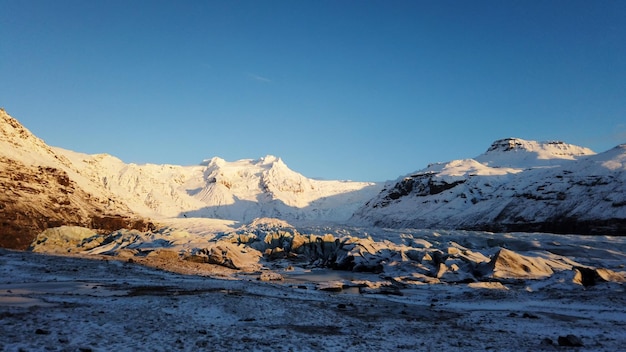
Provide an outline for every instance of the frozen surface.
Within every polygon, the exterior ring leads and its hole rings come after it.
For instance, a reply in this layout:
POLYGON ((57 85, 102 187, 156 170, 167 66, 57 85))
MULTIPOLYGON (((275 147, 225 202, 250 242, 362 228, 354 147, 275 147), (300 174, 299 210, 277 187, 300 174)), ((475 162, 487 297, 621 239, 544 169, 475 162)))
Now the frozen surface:
POLYGON ((0 284, 0 349, 10 351, 22 349, 33 350, 151 351, 212 349, 285 351, 330 350, 360 351, 373 349, 390 350, 557 350, 557 337, 572 334, 581 339, 585 346, 578 350, 617 351, 626 343, 626 300, 622 286, 607 286, 569 290, 554 288, 536 292, 525 289, 523 284, 510 286, 508 290, 470 287, 466 285, 424 285, 405 290, 403 296, 378 294, 342 294, 253 280, 223 280, 207 277, 179 275, 120 261, 61 257, 22 252, 3 251, 0 257, 2 274, 0 284), (11 303, 17 300, 30 300, 28 305, 11 303))
POLYGON ((577 350, 616 351, 626 343, 625 238, 455 231, 403 230, 317 226, 296 228, 279 219, 258 219, 241 227, 227 222, 225 230, 207 234, 194 219, 187 219, 186 229, 164 228, 151 234, 127 231, 91 236, 79 228, 63 228, 40 235, 33 250, 64 255, 0 251, 0 349, 9 350, 173 350, 223 349, 271 351, 366 350, 560 350, 558 339, 572 334, 584 344, 577 350))

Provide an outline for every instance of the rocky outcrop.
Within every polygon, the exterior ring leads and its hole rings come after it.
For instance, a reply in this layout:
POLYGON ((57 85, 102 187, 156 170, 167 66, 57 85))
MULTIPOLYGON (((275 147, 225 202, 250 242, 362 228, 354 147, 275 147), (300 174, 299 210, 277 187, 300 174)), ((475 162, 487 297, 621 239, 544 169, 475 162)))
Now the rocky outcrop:
POLYGON ((518 138, 507 138, 494 141, 487 151, 482 157, 489 155, 492 156, 502 153, 518 152, 525 153, 534 153, 537 159, 548 160, 552 159, 556 156, 557 158, 570 159, 586 155, 591 155, 596 154, 591 150, 586 148, 565 143, 562 141, 553 141, 541 142, 529 141, 518 138))
POLYGON ((73 227, 50 229, 39 235, 32 246, 33 251, 49 253, 79 253, 83 255, 104 255, 131 261, 137 261, 157 259, 164 264, 168 262, 175 266, 190 264, 257 274, 264 269, 270 270, 258 277, 261 281, 287 280, 291 271, 302 273, 311 269, 322 268, 353 272, 347 275, 338 274, 323 290, 342 290, 347 287, 360 287, 362 293, 397 294, 400 288, 415 285, 444 283, 453 284, 467 284, 473 289, 506 290, 524 280, 537 282, 533 289, 550 286, 577 285, 585 286, 604 285, 623 285, 626 280, 620 248, 624 246, 623 240, 610 244, 599 244, 591 249, 589 240, 578 236, 559 236, 550 234, 524 235, 517 238, 508 234, 475 233, 444 233, 420 231, 415 234, 392 232, 375 239, 370 236, 359 235, 346 228, 336 228, 332 233, 297 229, 279 221, 263 221, 257 227, 245 226, 231 232, 222 233, 211 239, 169 228, 163 228, 146 233, 132 230, 121 230, 108 234, 96 234, 91 230, 73 227), (385 278, 378 285, 369 281, 371 277, 385 278), (564 243, 556 242, 556 238, 562 238, 564 243), (369 277, 367 273, 380 274, 369 277))
POLYGON ((503 248, 497 252, 486 266, 488 268, 486 276, 503 279, 512 278, 518 279, 522 278, 527 279, 537 279, 551 276, 554 272, 548 261, 542 258, 525 256, 503 248))
POLYGON ((457 180, 449 182, 449 183, 443 180, 437 180, 434 173, 425 173, 408 176, 396 183, 381 200, 372 204, 373 207, 383 207, 394 201, 410 194, 417 196, 426 196, 439 194, 456 186, 465 182, 465 180, 457 180))
POLYGON ((0 247, 26 249, 40 232, 46 229, 66 225, 79 225, 102 231, 111 231, 123 228, 146 230, 152 226, 147 220, 136 215, 112 196, 101 193, 97 195, 85 190, 83 185, 88 185, 83 178, 78 182, 80 175, 72 168, 68 159, 58 154, 4 111, 0 109, 0 247))
POLYGON ((594 286, 599 283, 606 282, 617 282, 622 283, 626 282, 626 276, 624 272, 620 273, 604 268, 599 268, 585 267, 579 266, 574 268, 575 275, 573 281, 575 283, 585 286, 594 286))
POLYGON ((218 265, 237 270, 252 271, 259 268, 258 263, 261 253, 253 249, 227 242, 218 242, 208 247, 199 249, 194 251, 193 257, 195 261, 205 262, 205 263, 218 265))
POLYGON ((36 235, 46 229, 66 225, 75 225, 87 227, 103 231, 111 231, 123 228, 132 228, 144 231, 149 229, 151 224, 142 218, 130 216, 130 212, 126 214, 114 214, 106 211, 107 202, 96 198, 84 191, 71 180, 65 171, 53 167, 33 166, 28 166, 18 161, 0 156, 0 246, 7 248, 26 249, 34 239, 36 235))

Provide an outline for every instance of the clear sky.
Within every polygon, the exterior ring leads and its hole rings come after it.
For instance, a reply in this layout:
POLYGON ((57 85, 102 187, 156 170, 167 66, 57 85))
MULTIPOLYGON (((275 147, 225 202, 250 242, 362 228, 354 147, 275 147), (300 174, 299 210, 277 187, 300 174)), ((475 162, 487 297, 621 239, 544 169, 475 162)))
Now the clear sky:
POLYGON ((110 153, 127 162, 192 165, 216 155, 230 161, 246 158, 255 159, 270 154, 281 157, 290 168, 309 177, 378 181, 392 179, 422 168, 431 162, 474 157, 485 151, 495 139, 514 137, 535 140, 562 140, 601 152, 626 141, 626 1, 530 1, 358 1, 338 0, 232 1, 0 0, 0 105, 48 144, 86 153, 110 153))

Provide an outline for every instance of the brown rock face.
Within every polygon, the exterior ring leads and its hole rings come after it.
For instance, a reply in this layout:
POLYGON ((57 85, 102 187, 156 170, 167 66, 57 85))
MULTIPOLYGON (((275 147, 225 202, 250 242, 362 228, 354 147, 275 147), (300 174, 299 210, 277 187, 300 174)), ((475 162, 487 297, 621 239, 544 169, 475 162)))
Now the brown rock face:
POLYGON ((0 156, 0 247, 26 250, 37 234, 48 228, 64 225, 73 225, 82 226, 104 231, 112 231, 122 228, 136 229, 146 231, 153 225, 140 218, 108 213, 106 209, 108 200, 97 199, 77 186, 69 177, 65 171, 52 167, 28 166, 19 161, 0 156))

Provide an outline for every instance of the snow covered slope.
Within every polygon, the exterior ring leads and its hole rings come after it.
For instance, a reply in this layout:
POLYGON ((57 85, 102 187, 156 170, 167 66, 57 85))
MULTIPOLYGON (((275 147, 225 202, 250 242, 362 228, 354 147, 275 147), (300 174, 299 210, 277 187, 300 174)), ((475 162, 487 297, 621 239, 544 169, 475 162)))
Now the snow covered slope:
MULTIPOLYGON (((355 210, 380 191, 382 184, 366 182, 312 180, 289 169, 281 159, 270 155, 256 160, 248 159, 231 162, 215 157, 195 166, 161 165, 148 164, 142 165, 128 164, 108 154, 89 155, 49 146, 33 135, 17 121, 3 111, 1 115, 0 154, 13 162, 35 167, 47 167, 62 173, 66 179, 98 201, 108 211, 121 214, 137 213, 143 216, 157 219, 177 217, 204 217, 226 219, 247 222, 259 217, 276 217, 295 222, 318 221, 346 221, 355 210)), ((21 164, 17 169, 26 170, 21 164)), ((34 176, 30 182, 38 182, 34 176)), ((4 161, 3 166, 10 165, 4 161)))
POLYGON ((0 115, 0 216, 2 220, 2 235, 19 232, 19 228, 28 228, 29 233, 53 226, 74 224, 88 227, 133 226, 127 222, 134 214, 159 220, 191 217, 214 218, 244 222, 263 217, 279 218, 297 224, 353 221, 357 224, 393 227, 448 228, 496 231, 530 231, 623 234, 626 230, 626 144, 597 155, 589 149, 559 142, 536 142, 513 138, 498 140, 483 154, 475 158, 433 164, 422 170, 386 184, 363 182, 313 180, 289 169, 281 159, 270 155, 255 160, 247 159, 231 162, 216 157, 194 166, 128 164, 108 154, 89 155, 49 146, 33 135, 2 109, 0 115))
POLYGON ((173 217, 206 217, 228 219, 247 222, 259 217, 277 217, 293 221, 321 220, 328 221, 343 221, 349 218, 356 209, 379 192, 383 185, 369 182, 331 181, 312 180, 289 169, 280 158, 269 155, 256 160, 248 159, 231 162, 215 157, 195 166, 160 165, 148 164, 143 165, 127 164, 109 155, 87 155, 56 148, 56 152, 70 160, 74 168, 78 169, 93 182, 113 193, 135 211, 144 215, 156 218, 173 217))
POLYGON ((382 192, 355 213, 353 221, 389 227, 450 228, 475 229, 495 231, 539 231, 563 233, 605 233, 624 234, 626 230, 626 144, 597 155, 588 149, 559 142, 537 142, 512 138, 495 141, 486 153, 472 159, 433 164, 422 170, 387 184, 382 192))
POLYGON ((81 175, 80 171, 73 168, 70 161, 53 150, 0 108, 0 246, 24 249, 28 246, 36 234, 49 227, 64 225, 79 225, 108 231, 123 228, 131 228, 146 229, 149 225, 138 217, 112 194, 95 185, 81 175))

